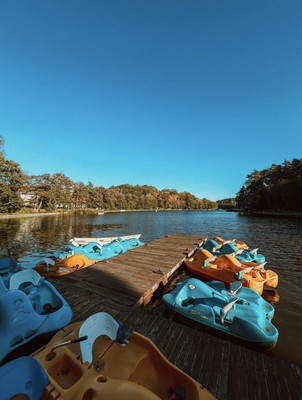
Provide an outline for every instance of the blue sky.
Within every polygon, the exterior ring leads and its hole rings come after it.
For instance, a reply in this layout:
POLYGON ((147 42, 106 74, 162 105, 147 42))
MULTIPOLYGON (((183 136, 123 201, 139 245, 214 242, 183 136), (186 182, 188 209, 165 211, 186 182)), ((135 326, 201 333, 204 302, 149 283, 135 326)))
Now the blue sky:
POLYGON ((294 158, 301 158, 302 142, 302 0, 281 0, 75 0, 0 1, 0 133, 5 139, 4 148, 7 158, 16 161, 27 174, 37 174, 61 172, 75 181, 108 187, 125 183, 188 191, 198 197, 214 200, 235 196, 253 169, 261 170, 294 158))

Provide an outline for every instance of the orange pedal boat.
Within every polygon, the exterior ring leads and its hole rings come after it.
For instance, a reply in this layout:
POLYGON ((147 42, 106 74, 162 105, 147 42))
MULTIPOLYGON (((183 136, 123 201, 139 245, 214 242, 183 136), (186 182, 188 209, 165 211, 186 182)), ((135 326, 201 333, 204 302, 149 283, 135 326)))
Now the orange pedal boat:
POLYGON ((189 271, 207 280, 217 280, 222 281, 228 284, 240 280, 244 286, 254 290, 262 296, 264 285, 275 287, 278 285, 278 276, 274 271, 261 269, 264 264, 248 263, 242 263, 233 256, 231 255, 212 256, 210 252, 204 249, 202 249, 197 251, 194 256, 184 261, 186 266, 189 271))
POLYGON ((118 324, 109 314, 103 312, 92 315, 83 323, 74 323, 59 331, 48 344, 34 353, 33 357, 39 361, 49 377, 49 383, 45 388, 42 400, 52 400, 61 398, 65 400, 95 400, 99 399, 106 400, 165 400, 178 399, 189 400, 214 399, 210 392, 203 388, 199 383, 169 362, 150 340, 136 332, 132 334, 129 342, 124 339, 122 324, 118 324))
POLYGON ((33 268, 41 275, 48 277, 57 277, 65 275, 70 273, 87 267, 99 261, 95 260, 88 259, 87 255, 81 254, 76 254, 68 257, 64 259, 57 259, 53 257, 46 258, 45 260, 41 261, 33 268))

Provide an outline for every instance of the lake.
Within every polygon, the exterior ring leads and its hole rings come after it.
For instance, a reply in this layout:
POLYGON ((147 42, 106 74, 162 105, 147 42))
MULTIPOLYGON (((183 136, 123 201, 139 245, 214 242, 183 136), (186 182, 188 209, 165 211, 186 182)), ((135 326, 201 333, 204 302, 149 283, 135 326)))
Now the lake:
POLYGON ((219 236, 225 239, 234 239, 241 240, 247 243, 251 249, 259 248, 258 252, 266 256, 267 263, 266 268, 275 271, 279 277, 278 291, 280 296, 279 302, 275 303, 276 310, 273 322, 279 331, 279 340, 274 349, 270 350, 270 354, 283 358, 302 366, 302 342, 300 336, 302 329, 302 306, 301 302, 302 268, 302 219, 279 217, 250 217, 236 212, 214 211, 162 211, 157 212, 129 212, 107 213, 103 215, 85 215, 73 214, 16 218, 0 218, 0 257, 10 256, 19 262, 32 261, 59 250, 63 251, 64 247, 72 237, 93 237, 118 236, 141 233, 141 240, 146 243, 172 233, 199 235, 210 237, 219 236))

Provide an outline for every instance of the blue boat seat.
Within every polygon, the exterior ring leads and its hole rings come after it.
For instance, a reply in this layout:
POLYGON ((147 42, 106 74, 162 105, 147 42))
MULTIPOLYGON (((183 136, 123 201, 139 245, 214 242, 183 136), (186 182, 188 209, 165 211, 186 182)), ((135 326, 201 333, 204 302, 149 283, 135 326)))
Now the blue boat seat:
POLYGON ((92 363, 93 356, 92 355, 92 350, 94 341, 100 336, 104 335, 108 336, 111 340, 116 340, 119 327, 119 324, 109 314, 104 312, 100 312, 93 315, 88 318, 81 326, 79 333, 79 337, 87 336, 89 338, 87 340, 80 342, 80 345, 83 363, 87 362, 92 363))
POLYGON ((34 358, 27 356, 15 359, 0 367, 0 375, 1 399, 9 399, 19 394, 25 394, 29 400, 37 400, 41 399, 44 389, 49 383, 49 379, 41 364, 34 358))
POLYGON ((37 271, 30 269, 28 270, 23 270, 16 273, 11 276, 9 284, 9 288, 10 290, 14 289, 18 290, 22 284, 27 283, 31 283, 35 286, 37 286, 44 280, 37 271))

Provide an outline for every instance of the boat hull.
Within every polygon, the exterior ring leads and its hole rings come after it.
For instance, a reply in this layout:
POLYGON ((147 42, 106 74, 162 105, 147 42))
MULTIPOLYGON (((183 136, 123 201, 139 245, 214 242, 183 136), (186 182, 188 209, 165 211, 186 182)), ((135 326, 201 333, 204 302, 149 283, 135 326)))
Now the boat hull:
POLYGON ((247 288, 241 293, 235 295, 235 298, 240 298, 230 307, 235 300, 229 298, 226 292, 226 288, 223 290, 217 290, 218 286, 208 285, 194 278, 190 278, 180 284, 170 293, 163 295, 163 301, 168 307, 187 318, 191 319, 220 331, 261 347, 270 348, 274 346, 278 339, 278 331, 271 322, 273 312, 270 304, 266 302, 262 299, 259 304, 257 302, 251 301, 252 297, 248 300, 247 288), (223 310, 229 306, 230 310, 224 315, 223 310))

